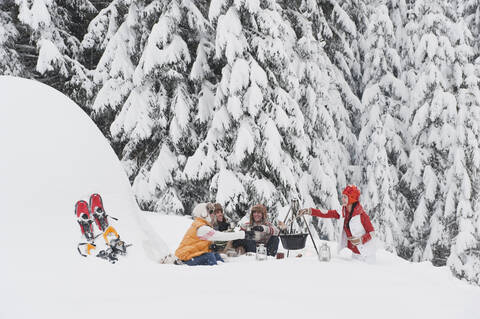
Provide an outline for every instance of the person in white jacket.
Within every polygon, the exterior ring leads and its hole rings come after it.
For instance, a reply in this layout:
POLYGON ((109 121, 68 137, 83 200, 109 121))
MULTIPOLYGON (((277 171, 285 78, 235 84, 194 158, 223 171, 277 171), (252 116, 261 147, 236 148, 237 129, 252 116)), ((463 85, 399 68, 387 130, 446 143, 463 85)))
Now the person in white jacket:
POLYGON ((187 231, 175 253, 176 257, 180 259, 184 263, 191 266, 200 265, 216 265, 218 261, 223 261, 220 255, 212 250, 212 244, 216 241, 226 241, 240 239, 245 239, 245 231, 230 232, 229 233, 217 231, 211 227, 215 219, 214 210, 214 205, 210 203, 201 203, 194 208, 192 215, 195 219, 190 227, 187 231))
POLYGON ((338 247, 339 251, 344 248, 350 249, 353 254, 353 258, 371 263, 376 262, 376 248, 374 236, 374 228, 369 217, 364 210, 362 206, 359 202, 360 192, 356 186, 352 185, 348 185, 342 192, 342 216, 335 210, 329 210, 325 213, 317 209, 311 208, 299 210, 299 216, 306 214, 318 217, 325 218, 343 219, 343 226, 341 230, 341 240, 338 247))

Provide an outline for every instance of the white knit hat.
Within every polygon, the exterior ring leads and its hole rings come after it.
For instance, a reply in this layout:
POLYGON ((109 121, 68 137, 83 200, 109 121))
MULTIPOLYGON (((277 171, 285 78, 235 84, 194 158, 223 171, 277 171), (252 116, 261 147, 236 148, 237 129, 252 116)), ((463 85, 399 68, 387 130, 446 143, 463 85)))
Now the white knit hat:
POLYGON ((210 221, 211 223, 209 210, 211 210, 213 213, 213 204, 209 203, 200 203, 193 209, 192 216, 195 217, 204 219, 208 221, 209 223, 210 221))

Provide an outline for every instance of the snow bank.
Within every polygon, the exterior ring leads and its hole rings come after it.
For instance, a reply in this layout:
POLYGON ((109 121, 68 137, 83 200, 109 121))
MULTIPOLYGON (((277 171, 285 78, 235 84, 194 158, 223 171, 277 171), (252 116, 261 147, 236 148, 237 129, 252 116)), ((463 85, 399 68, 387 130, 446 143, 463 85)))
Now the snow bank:
POLYGON ((111 271, 111 265, 98 258, 84 258, 76 251, 78 242, 84 242, 74 214, 74 206, 77 200, 83 199, 87 201, 92 193, 101 193, 106 212, 120 220, 111 222, 125 242, 133 244, 129 249, 128 259, 120 261, 122 265, 144 263, 148 261, 147 256, 157 260, 168 251, 167 247, 140 215, 127 178, 119 161, 107 141, 92 121, 75 103, 59 92, 38 82, 14 77, 0 77, 0 195, 1 211, 0 250, 1 254, 0 273, 0 301, 0 318, 40 318, 36 308, 49 309, 58 303, 52 295, 67 290, 88 293, 81 286, 93 288, 94 283, 103 283, 102 276, 111 271))
MULTIPOLYGON (((148 317, 155 313, 147 309, 157 302, 159 306, 159 316, 174 316, 180 318, 315 318, 404 319, 408 318, 477 319, 479 315, 477 303, 480 297, 480 288, 469 285, 453 277, 447 267, 434 267, 429 263, 411 263, 383 250, 378 251, 376 264, 372 265, 353 260, 348 250, 342 251, 340 255, 336 255, 336 244, 328 242, 334 255, 330 263, 319 262, 312 244, 309 238, 306 249, 290 252, 290 258, 281 260, 256 261, 254 256, 244 256, 229 259, 227 263, 213 267, 159 266, 149 278, 137 277, 138 281, 129 280, 129 287, 136 287, 135 301, 143 301, 140 313, 148 317), (147 290, 153 287, 165 287, 152 292, 147 290), (303 254, 301 258, 294 257, 299 253, 303 254)), ((166 239, 169 247, 177 247, 184 233, 191 223, 191 218, 147 213, 147 219, 166 239)), ((280 250, 286 253, 280 245, 280 250)))

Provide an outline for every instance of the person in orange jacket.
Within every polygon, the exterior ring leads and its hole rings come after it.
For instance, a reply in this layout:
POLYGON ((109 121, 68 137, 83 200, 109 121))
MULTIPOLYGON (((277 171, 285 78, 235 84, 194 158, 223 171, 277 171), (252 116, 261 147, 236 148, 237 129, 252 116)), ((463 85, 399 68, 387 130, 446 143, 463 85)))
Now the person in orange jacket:
POLYGON ((218 253, 214 251, 212 245, 214 241, 226 241, 245 238, 245 231, 231 232, 228 233, 217 231, 211 227, 215 220, 214 209, 214 205, 210 203, 201 203, 194 208, 192 215, 195 219, 187 231, 175 253, 176 257, 186 264, 191 266, 200 265, 216 265, 218 261, 224 261, 218 253))
MULTIPOLYGON (((352 185, 348 185, 342 192, 342 210, 343 226, 341 234, 341 241, 339 247, 339 251, 347 246, 353 253, 354 258, 372 263, 376 260, 376 249, 373 236, 374 228, 369 217, 364 210, 362 206, 359 202, 360 192, 356 186, 352 185)), ((318 209, 310 208, 299 210, 299 216, 306 214, 318 217, 339 219, 341 217, 336 210, 329 210, 325 213, 318 209)))

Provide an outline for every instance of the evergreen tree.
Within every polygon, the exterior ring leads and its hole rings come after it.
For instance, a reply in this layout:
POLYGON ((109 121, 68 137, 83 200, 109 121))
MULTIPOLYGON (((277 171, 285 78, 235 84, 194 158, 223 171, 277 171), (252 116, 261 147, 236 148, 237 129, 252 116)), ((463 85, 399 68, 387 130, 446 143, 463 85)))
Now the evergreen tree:
POLYGON ((398 194, 398 182, 400 174, 398 167, 407 163, 404 138, 401 131, 402 125, 402 109, 408 95, 403 84, 396 75, 401 73, 401 66, 399 57, 395 49, 395 35, 387 6, 380 5, 372 8, 373 13, 366 33, 367 43, 367 53, 365 59, 365 72, 363 78, 365 89, 362 100, 364 107, 361 123, 362 127, 359 138, 359 164, 362 170, 362 177, 364 188, 362 199, 364 206, 373 220, 377 234, 385 242, 386 250, 395 251, 405 243, 397 213, 397 202, 401 205, 404 201, 398 194))
POLYGON ((297 193, 296 177, 301 170, 300 163, 306 156, 306 145, 309 141, 303 130, 305 120, 297 101, 288 93, 294 84, 291 63, 295 35, 289 25, 282 18, 282 9, 274 1, 244 2, 222 1, 212 1, 209 12, 209 18, 216 30, 215 51, 215 58, 223 64, 221 79, 216 90, 212 120, 206 139, 191 161, 209 163, 207 167, 201 166, 202 173, 206 167, 209 174, 214 174, 210 189, 216 200, 225 205, 232 216, 237 218, 245 213, 252 204, 261 202, 272 208, 286 203, 292 194, 297 193))
POLYGON ((478 125, 480 113, 478 81, 478 75, 471 71, 475 70, 470 63, 470 68, 465 70, 467 82, 459 92, 459 111, 456 129, 458 142, 458 146, 450 151, 453 158, 453 164, 447 172, 447 180, 449 187, 447 195, 445 212, 447 216, 448 229, 454 239, 448 260, 448 264, 453 273, 458 277, 480 285, 480 237, 479 190, 480 181, 478 180, 480 164, 480 155, 479 144, 480 134, 478 125))
POLYGON ((436 265, 444 265, 449 255, 453 235, 448 227, 452 217, 451 202, 445 199, 450 197, 452 193, 448 171, 453 164, 454 157, 450 152, 458 147, 455 128, 457 117, 457 99, 452 93, 456 92, 460 77, 456 51, 460 48, 454 26, 453 16, 448 5, 442 2, 431 2, 417 1, 415 5, 419 38, 418 48, 415 53, 415 64, 417 68, 417 84, 413 93, 414 103, 410 133, 412 137, 412 149, 409 160, 409 166, 405 178, 416 201, 414 217, 411 227, 414 249, 413 257, 414 261, 425 260, 430 260, 436 265))
POLYGON ((39 1, 15 0, 18 21, 17 29, 21 30, 19 42, 17 46, 21 57, 33 58, 27 68, 30 74, 39 80, 60 90, 81 105, 85 105, 88 98, 92 93, 93 89, 89 72, 81 63, 80 39, 88 22, 96 13, 95 7, 87 0, 81 0, 70 2, 37 0, 39 1))
POLYGON ((139 8, 134 1, 128 7, 125 1, 113 1, 110 5, 101 11, 90 24, 87 33, 82 42, 82 48, 90 65, 97 64, 93 72, 96 92, 89 104, 92 111, 92 117, 105 135, 110 136, 110 126, 114 120, 133 88, 133 75, 140 56, 142 28, 138 12, 144 8, 139 8), (99 55, 99 63, 95 61, 99 55))
POLYGON ((480 2, 477 0, 464 0, 458 2, 458 13, 460 18, 465 22, 469 29, 473 37, 471 46, 472 45, 474 49, 474 58, 478 57, 480 53, 480 2))
POLYGON ((331 1, 321 1, 321 6, 328 22, 333 35, 331 40, 325 43, 327 52, 334 63, 342 72, 346 80, 356 95, 360 97, 363 90, 361 78, 363 70, 364 42, 365 40, 363 35, 366 29, 368 21, 367 20, 368 15, 367 8, 365 1, 356 1, 335 0, 331 1))
MULTIPOLYGON (((109 3, 108 6, 99 11, 89 24, 81 43, 82 52, 84 56, 85 66, 90 69, 94 69, 97 65, 104 53, 111 40, 115 35, 119 28, 130 14, 129 9, 131 7, 136 8, 142 4, 142 1, 120 0, 114 0, 109 3)), ((113 42, 119 43, 119 40, 113 42)), ((131 25, 133 21, 129 24, 131 25)))
MULTIPOLYGON (((150 23, 154 21, 144 40, 140 39, 139 44, 131 47, 140 47, 141 54, 133 75, 133 85, 129 94, 112 124, 110 130, 113 138, 122 148, 121 158, 133 183, 134 190, 141 205, 146 208, 172 212, 189 212, 194 202, 189 198, 183 201, 182 192, 192 192, 182 186, 183 177, 182 172, 186 156, 193 155, 199 143, 193 121, 196 112, 195 106, 197 99, 195 88, 188 76, 192 61, 191 53, 193 45, 198 45, 201 36, 207 29, 208 22, 195 4, 189 1, 155 1, 140 10, 140 15, 146 16, 145 23, 141 26, 133 26, 142 30, 148 30, 150 23), (192 39, 196 40, 189 44, 183 39, 192 39), (164 167, 169 175, 165 176, 164 167)), ((126 23, 136 20, 128 17, 126 23)), ((125 87, 128 93, 129 79, 125 87)), ((116 33, 123 31, 121 26, 116 33)), ((133 60, 127 57, 128 64, 133 60)))
MULTIPOLYGON (((349 116, 345 106, 341 86, 354 98, 354 95, 346 84, 338 80, 341 76, 339 71, 330 61, 321 42, 331 36, 322 11, 315 1, 303 1, 297 4, 292 2, 288 3, 286 15, 296 34, 297 40, 295 47, 295 60, 294 65, 296 82, 291 91, 296 98, 305 119, 304 129, 309 138, 308 153, 307 159, 302 165, 306 168, 302 173, 298 182, 299 186, 299 194, 305 207, 339 208, 339 194, 350 177, 345 169, 350 163, 350 155, 349 150, 353 150, 356 142, 349 116)), ((333 221, 329 219, 311 219, 321 238, 334 240, 337 235, 333 221)))
POLYGON ((416 203, 410 189, 403 178, 407 168, 410 149, 410 138, 408 131, 410 116, 412 111, 411 106, 413 97, 411 93, 416 86, 417 74, 415 64, 415 50, 419 40, 417 32, 417 22, 413 6, 411 0, 392 0, 386 2, 391 22, 392 22, 395 41, 394 40, 393 47, 398 55, 398 62, 396 62, 400 67, 392 71, 393 76, 399 79, 406 88, 406 92, 401 95, 401 103, 398 108, 390 110, 392 116, 395 120, 395 129, 398 133, 398 139, 390 145, 396 145, 397 150, 401 150, 403 145, 403 150, 399 152, 390 150, 389 153, 390 158, 389 161, 395 165, 399 178, 395 185, 396 190, 395 201, 397 213, 396 215, 403 235, 404 240, 397 245, 397 253, 402 257, 406 259, 410 259, 413 253, 411 243, 413 240, 410 235, 410 226, 413 222, 413 213, 416 203))
POLYGON ((454 76, 455 82, 454 86, 457 92, 457 107, 458 111, 455 129, 455 145, 450 149, 449 156, 451 165, 446 173, 447 179, 447 188, 445 200, 445 217, 451 248, 448 264, 454 274, 458 277, 480 285, 480 228, 479 199, 480 137, 480 113, 479 68, 473 63, 477 48, 473 48, 469 45, 476 42, 470 33, 465 22, 461 20, 456 23, 455 30, 452 34, 453 40, 456 45, 455 49, 454 76))
POLYGON ((13 16, 14 6, 13 1, 2 1, 0 4, 0 75, 25 76, 27 73, 26 68, 23 64, 20 56, 16 50, 16 43, 20 35, 18 30, 15 24, 15 20, 13 16))

